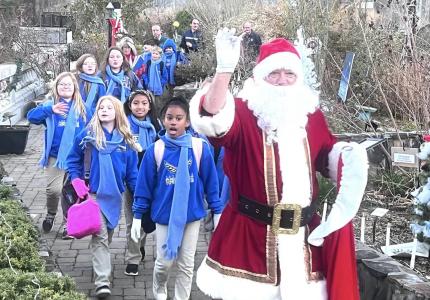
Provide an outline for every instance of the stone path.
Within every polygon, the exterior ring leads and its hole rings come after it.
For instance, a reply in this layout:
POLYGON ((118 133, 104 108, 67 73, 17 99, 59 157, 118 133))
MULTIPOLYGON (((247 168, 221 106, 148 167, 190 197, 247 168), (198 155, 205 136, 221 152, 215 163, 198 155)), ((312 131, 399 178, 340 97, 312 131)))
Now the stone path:
MULTIPOLYGON (((0 159, 9 175, 17 182, 17 188, 21 191, 23 201, 30 211, 35 223, 40 228, 46 212, 46 205, 45 182, 42 171, 38 166, 38 161, 40 157, 44 140, 44 127, 32 125, 26 149, 23 155, 0 155, 0 159)), ((50 252, 54 265, 54 270, 69 275, 75 279, 79 290, 87 295, 91 299, 95 299, 94 294, 93 275, 89 245, 89 237, 79 240, 61 240, 63 226, 61 216, 61 204, 51 233, 45 234, 41 231, 41 236, 50 252)), ((114 234, 113 241, 110 246, 113 265, 112 296, 107 299, 153 299, 152 288, 152 273, 154 265, 155 241, 153 234, 148 236, 145 249, 146 253, 145 261, 139 265, 139 276, 133 277, 124 275, 125 265, 124 259, 126 242, 124 217, 122 217, 121 222, 114 234)), ((210 233, 205 233, 201 230, 197 248, 195 263, 197 269, 207 251, 208 241, 210 237, 210 233)), ((196 300, 203 300, 210 299, 201 293, 196 286, 194 277, 191 299, 196 300)), ((173 288, 174 272, 169 280, 169 295, 173 295, 173 288)))

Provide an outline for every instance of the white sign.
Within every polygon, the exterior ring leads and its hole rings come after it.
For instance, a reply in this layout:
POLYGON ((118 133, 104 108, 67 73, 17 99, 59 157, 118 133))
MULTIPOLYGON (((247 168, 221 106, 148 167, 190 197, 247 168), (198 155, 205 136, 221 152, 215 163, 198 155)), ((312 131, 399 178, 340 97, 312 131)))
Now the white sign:
POLYGON ((67 39, 66 37, 67 44, 71 44, 73 41, 73 33, 72 31, 68 31, 67 34, 67 39))
MULTIPOLYGON (((411 243, 406 243, 387 246, 381 246, 381 249, 385 254, 389 256, 406 257, 411 257, 414 245, 414 242, 409 242, 411 243)), ((426 243, 417 242, 417 246, 416 255, 422 257, 428 257, 430 245, 426 243)))
POLYGON ((411 148, 395 147, 391 147, 392 165, 395 166, 407 167, 418 168, 418 160, 416 156, 418 153, 418 148, 411 148))
POLYGON ((371 216, 382 217, 389 211, 388 209, 380 208, 376 208, 371 214, 371 216))
POLYGON ((415 162, 415 155, 411 154, 399 153, 394 153, 393 162, 397 163, 401 163, 414 164, 415 162))

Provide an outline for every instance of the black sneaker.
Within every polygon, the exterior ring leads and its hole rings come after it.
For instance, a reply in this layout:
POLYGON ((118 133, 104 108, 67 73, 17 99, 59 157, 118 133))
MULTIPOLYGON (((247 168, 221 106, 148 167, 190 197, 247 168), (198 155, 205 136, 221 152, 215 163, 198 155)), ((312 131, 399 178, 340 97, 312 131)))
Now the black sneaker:
POLYGON ((64 226, 62 234, 62 239, 65 240, 70 240, 75 238, 73 237, 68 235, 67 229, 66 226, 64 226))
POLYGON ((145 255, 145 249, 146 248, 142 247, 140 249, 141 257, 142 255, 141 260, 142 261, 144 261, 145 255))
POLYGON ((128 264, 124 273, 125 275, 132 276, 137 276, 138 274, 138 265, 136 264, 128 264))
POLYGON ((110 286, 105 285, 103 286, 99 286, 101 287, 96 288, 96 294, 97 298, 102 299, 103 299, 111 295, 111 291, 109 287, 110 286))
POLYGON ((46 233, 50 232, 52 228, 54 223, 55 215, 48 213, 45 218, 42 224, 43 231, 46 233))

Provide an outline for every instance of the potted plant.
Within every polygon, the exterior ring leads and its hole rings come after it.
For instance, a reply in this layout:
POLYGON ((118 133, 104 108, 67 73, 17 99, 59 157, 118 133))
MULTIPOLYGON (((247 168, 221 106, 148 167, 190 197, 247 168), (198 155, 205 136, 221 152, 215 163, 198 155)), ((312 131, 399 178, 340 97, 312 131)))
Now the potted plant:
POLYGON ((12 125, 12 118, 15 114, 8 112, 4 112, 2 122, 9 121, 9 125, 0 125, 0 155, 7 154, 22 154, 25 150, 28 138, 28 134, 30 129, 30 125, 28 123, 23 125, 12 125))

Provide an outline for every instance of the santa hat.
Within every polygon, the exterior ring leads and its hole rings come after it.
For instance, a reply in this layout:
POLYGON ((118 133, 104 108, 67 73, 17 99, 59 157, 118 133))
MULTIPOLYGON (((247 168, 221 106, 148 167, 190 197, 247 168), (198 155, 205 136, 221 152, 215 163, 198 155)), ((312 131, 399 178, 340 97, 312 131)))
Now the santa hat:
POLYGON ((290 42, 283 38, 277 38, 264 44, 260 47, 260 51, 259 55, 257 59, 257 63, 253 71, 254 79, 263 79, 269 74, 273 71, 279 69, 286 69, 290 70, 296 74, 298 80, 302 80, 303 76, 303 72, 301 59, 299 54, 295 47, 290 42))

